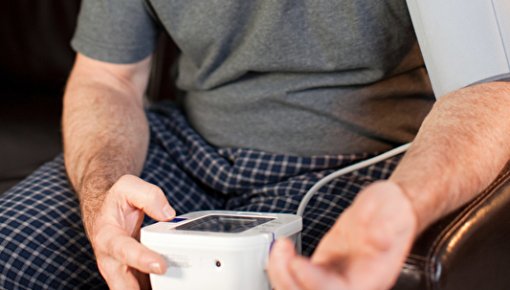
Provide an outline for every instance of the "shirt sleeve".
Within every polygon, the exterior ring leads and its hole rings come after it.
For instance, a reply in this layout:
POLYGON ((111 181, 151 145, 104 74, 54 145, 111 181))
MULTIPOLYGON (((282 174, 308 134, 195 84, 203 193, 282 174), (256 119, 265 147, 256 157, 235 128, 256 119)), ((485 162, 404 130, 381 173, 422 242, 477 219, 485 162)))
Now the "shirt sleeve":
POLYGON ((71 45, 74 50, 91 58, 112 63, 133 63, 142 60, 154 51, 158 30, 154 22, 145 8, 142 0, 83 0, 75 33, 71 41, 71 45))

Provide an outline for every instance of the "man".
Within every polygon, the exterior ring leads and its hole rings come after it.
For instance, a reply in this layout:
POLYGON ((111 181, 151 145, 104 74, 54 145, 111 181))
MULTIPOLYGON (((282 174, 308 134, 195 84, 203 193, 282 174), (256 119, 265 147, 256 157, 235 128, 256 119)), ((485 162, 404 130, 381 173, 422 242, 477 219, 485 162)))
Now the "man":
POLYGON ((65 172, 62 157, 50 162, 0 199, 0 221, 4 226, 0 231, 0 280, 2 288, 104 288, 98 269, 111 289, 136 289, 147 286, 147 273, 165 273, 165 260, 136 241, 145 214, 156 220, 170 220, 175 214, 204 209, 224 209, 293 212, 307 189, 328 172, 414 139, 412 147, 394 170, 401 157, 394 158, 333 181, 313 199, 304 217, 304 257, 297 256, 288 240, 276 242, 268 264, 270 280, 275 289, 388 289, 393 283, 416 235, 438 218, 470 200, 493 180, 510 156, 509 84, 492 82, 467 88, 443 97, 430 111, 433 98, 404 1, 346 0, 317 1, 151 1, 158 18, 180 49, 178 87, 186 93, 180 106, 160 104, 144 112, 143 101, 157 29, 141 0, 86 0, 83 6, 73 46, 79 53, 66 89, 63 121, 65 172), (379 179, 385 179, 363 188, 349 208, 337 219, 361 188, 379 179), (78 197, 81 208, 82 230, 78 206, 78 197))

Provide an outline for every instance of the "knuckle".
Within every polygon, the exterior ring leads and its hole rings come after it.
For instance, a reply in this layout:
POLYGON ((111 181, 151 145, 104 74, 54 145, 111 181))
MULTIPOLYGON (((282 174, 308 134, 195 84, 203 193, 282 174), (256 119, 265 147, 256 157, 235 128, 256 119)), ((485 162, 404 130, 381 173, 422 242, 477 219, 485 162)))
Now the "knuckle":
POLYGON ((120 251, 118 245, 118 244, 116 241, 116 239, 108 239, 105 243, 104 245, 106 250, 109 255, 113 257, 117 260, 121 254, 119 253, 120 251))
POLYGON ((93 248, 100 253, 105 254, 109 256, 111 256, 112 252, 115 248, 115 237, 111 235, 111 228, 103 226, 102 227, 98 227, 92 239, 93 248))
POLYGON ((135 265, 139 268, 143 266, 144 262, 144 257, 141 252, 140 254, 139 254, 134 257, 134 261, 133 262, 137 264, 135 265))
POLYGON ((153 184, 149 184, 149 195, 153 197, 154 198, 156 198, 164 194, 161 188, 153 184))
POLYGON ((152 203, 160 201, 161 197, 165 196, 161 188, 155 185, 151 184, 149 184, 147 188, 147 192, 144 193, 143 196, 144 201, 148 204, 152 204, 152 203))
POLYGON ((101 253, 107 253, 109 248, 108 248, 110 243, 106 237, 100 231, 96 234, 95 234, 92 240, 93 248, 97 251, 101 253))
POLYGON ((128 260, 129 256, 127 251, 124 249, 120 247, 118 248, 116 248, 112 249, 113 254, 115 259, 121 262, 123 263, 121 264, 128 264, 129 261, 128 260))
POLYGON ((126 240, 121 240, 121 241, 114 239, 113 239, 109 245, 109 252, 112 257, 123 264, 130 264, 130 256, 133 250, 128 248, 128 244, 126 240))

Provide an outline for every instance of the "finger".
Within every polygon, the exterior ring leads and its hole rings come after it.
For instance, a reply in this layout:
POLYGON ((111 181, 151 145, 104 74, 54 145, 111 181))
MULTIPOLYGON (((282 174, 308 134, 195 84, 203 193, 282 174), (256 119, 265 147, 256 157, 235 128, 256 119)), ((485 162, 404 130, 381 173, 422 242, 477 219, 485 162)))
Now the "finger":
POLYGON ((311 258, 312 263, 319 265, 330 265, 334 264, 338 267, 345 263, 346 259, 352 251, 351 241, 354 234, 353 232, 358 229, 351 229, 354 231, 349 231, 344 224, 341 219, 345 219, 349 213, 349 209, 344 212, 344 214, 323 237, 313 254, 311 258))
POLYGON ((164 258, 160 255, 150 250, 131 237, 119 233, 115 234, 106 244, 106 253, 121 263, 139 270, 144 273, 165 274, 167 266, 164 258))
POLYGON ((148 215, 156 220, 160 221, 169 220, 176 216, 175 210, 170 205, 163 191, 157 186, 147 182, 135 176, 129 175, 125 175, 120 178, 116 184, 112 187, 112 191, 117 192, 125 196, 130 206, 140 209, 148 215))
POLYGON ((289 264, 290 260, 296 256, 294 245, 287 239, 283 239, 275 242, 272 248, 268 265, 268 274, 273 288, 280 290, 299 290, 293 278, 290 274, 289 269, 289 264))
POLYGON ((290 263, 289 268, 292 276, 299 289, 306 290, 315 290, 319 288, 322 290, 338 290, 347 289, 347 283, 342 279, 340 275, 329 271, 325 268, 314 265, 308 260, 301 257, 294 257, 290 263))
POLYGON ((98 264, 100 271, 102 275, 105 279, 110 289, 115 290, 119 290, 123 289, 130 290, 136 290, 140 289, 139 283, 134 274, 128 267, 122 265, 117 261, 110 257, 102 257, 98 259, 98 264))

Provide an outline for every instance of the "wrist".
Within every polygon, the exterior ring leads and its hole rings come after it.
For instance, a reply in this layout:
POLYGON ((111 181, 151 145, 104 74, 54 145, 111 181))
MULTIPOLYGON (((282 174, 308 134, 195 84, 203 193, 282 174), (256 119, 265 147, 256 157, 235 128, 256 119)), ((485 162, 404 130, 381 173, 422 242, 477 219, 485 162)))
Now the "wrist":
MULTIPOLYGON (((398 191, 402 198, 410 207, 414 217, 416 225, 416 235, 417 235, 424 231, 429 225, 432 221, 433 212, 425 209, 424 205, 416 195, 411 187, 405 185, 405 183, 390 178, 388 181, 398 188, 398 191)), ((422 194, 425 195, 425 193, 422 194)))
POLYGON ((406 212, 405 217, 412 220, 410 221, 414 226, 414 233, 415 235, 421 232, 421 226, 422 222, 419 214, 412 200, 403 187, 398 183, 391 180, 384 181, 389 188, 388 192, 392 192, 390 193, 397 196, 391 200, 397 200, 400 204, 399 208, 403 211, 406 212))
POLYGON ((389 180, 375 182, 365 188, 356 198, 353 204, 344 214, 358 216, 354 219, 359 221, 358 227, 362 227, 365 231, 369 232, 372 239, 372 243, 382 250, 387 250, 388 244, 390 247, 394 240, 404 238, 409 247, 418 232, 418 218, 410 200, 406 195, 399 185, 389 180))
POLYGON ((104 176, 91 176, 89 175, 82 179, 81 185, 77 192, 79 198, 82 220, 85 231, 90 240, 93 235, 95 222, 100 211, 108 191, 114 183, 111 179, 104 176))

